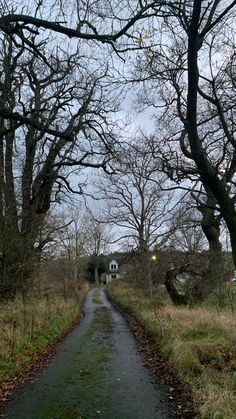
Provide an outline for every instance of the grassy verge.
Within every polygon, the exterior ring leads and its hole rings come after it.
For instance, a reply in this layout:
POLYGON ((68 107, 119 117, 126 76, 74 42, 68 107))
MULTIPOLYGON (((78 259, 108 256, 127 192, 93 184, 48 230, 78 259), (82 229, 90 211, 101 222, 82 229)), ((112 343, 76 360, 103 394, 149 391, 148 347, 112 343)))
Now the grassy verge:
POLYGON ((148 296, 143 290, 138 289, 127 283, 117 281, 108 286, 108 293, 113 302, 126 311, 132 314, 145 329, 158 343, 163 356, 167 359, 180 379, 191 386, 193 390, 195 408, 199 413, 200 418, 234 419, 236 410, 236 324, 235 317, 229 312, 219 312, 213 309, 199 308, 193 309, 174 307, 165 295, 164 290, 160 287, 151 301, 148 296))
POLYGON ((44 350, 47 346, 51 342, 72 324, 76 317, 79 313, 82 301, 86 292, 86 289, 80 291, 79 297, 75 300, 74 298, 68 298, 67 301, 60 295, 53 295, 42 298, 36 297, 30 297, 24 305, 21 299, 17 299, 13 302, 3 303, 0 306, 0 388, 4 383, 16 380, 18 376, 22 374, 26 367, 34 361, 38 353, 44 350))

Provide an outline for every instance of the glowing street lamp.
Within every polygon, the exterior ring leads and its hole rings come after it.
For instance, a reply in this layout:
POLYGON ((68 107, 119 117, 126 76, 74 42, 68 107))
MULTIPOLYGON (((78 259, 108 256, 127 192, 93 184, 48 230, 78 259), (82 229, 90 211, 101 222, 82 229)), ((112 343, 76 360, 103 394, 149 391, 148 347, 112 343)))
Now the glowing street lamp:
POLYGON ((149 254, 148 259, 148 280, 149 286, 150 296, 152 299, 153 294, 153 290, 152 275, 152 263, 156 262, 157 261, 157 257, 154 253, 153 255, 150 256, 149 254))

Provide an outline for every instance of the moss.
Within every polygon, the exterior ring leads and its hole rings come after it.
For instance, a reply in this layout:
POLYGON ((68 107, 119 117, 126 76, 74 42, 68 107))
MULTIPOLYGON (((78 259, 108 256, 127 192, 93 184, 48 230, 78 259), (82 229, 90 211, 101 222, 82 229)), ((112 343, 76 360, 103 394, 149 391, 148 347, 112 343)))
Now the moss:
POLYGON ((60 380, 61 384, 56 389, 57 393, 56 402, 54 402, 53 394, 49 395, 52 398, 42 410, 40 418, 44 419, 53 417, 62 418, 78 418, 87 419, 99 417, 100 413, 104 410, 104 405, 101 405, 101 400, 105 399, 107 404, 109 404, 109 390, 104 384, 106 380, 106 363, 109 359, 112 353, 112 346, 110 341, 110 337, 112 326, 109 315, 106 309, 96 309, 95 317, 87 331, 80 339, 76 352, 74 352, 66 368, 63 369, 63 375, 60 380), (101 392, 107 391, 107 397, 101 397, 101 392), (58 404, 58 399, 62 401, 58 404), (59 398, 58 391, 60 392, 59 398))
POLYGON ((96 304, 101 304, 100 293, 101 292, 97 289, 96 288, 93 292, 93 303, 96 304))

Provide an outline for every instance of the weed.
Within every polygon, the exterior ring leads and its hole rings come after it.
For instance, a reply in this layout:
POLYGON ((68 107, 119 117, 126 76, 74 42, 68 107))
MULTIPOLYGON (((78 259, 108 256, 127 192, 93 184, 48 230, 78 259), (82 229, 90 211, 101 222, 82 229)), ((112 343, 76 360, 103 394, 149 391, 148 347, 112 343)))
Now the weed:
POLYGON ((37 353, 42 351, 49 343, 71 324, 78 314, 80 309, 80 305, 86 291, 82 291, 80 295, 80 302, 75 301, 75 299, 69 298, 65 301, 62 297, 57 295, 46 298, 31 297, 26 304, 22 303, 21 299, 17 299, 13 302, 3 303, 0 312, 0 386, 7 382, 12 380, 19 376, 29 363, 32 363, 36 357, 37 353))

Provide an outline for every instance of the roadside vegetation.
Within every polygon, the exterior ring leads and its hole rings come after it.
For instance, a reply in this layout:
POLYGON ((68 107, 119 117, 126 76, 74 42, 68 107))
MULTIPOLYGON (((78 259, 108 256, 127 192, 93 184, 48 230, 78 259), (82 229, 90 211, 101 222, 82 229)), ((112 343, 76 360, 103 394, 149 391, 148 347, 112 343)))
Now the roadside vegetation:
POLYGON ((17 380, 20 375, 25 372, 28 365, 33 363, 39 354, 45 350, 53 341, 70 327, 80 312, 81 304, 87 289, 85 285, 76 296, 69 296, 65 299, 63 295, 57 291, 52 292, 41 295, 32 295, 27 298, 27 302, 18 297, 12 302, 2 302, 0 308, 0 388, 6 383, 17 380))
POLYGON ((201 418, 234 419, 236 410, 236 330, 235 317, 229 309, 219 310, 208 301, 205 306, 191 308, 174 306, 168 296, 163 286, 159 286, 154 292, 152 300, 148 292, 128 282, 115 281, 107 287, 109 296, 114 303, 125 311, 131 314, 144 328, 148 335, 152 336, 159 346, 161 354, 168 362, 182 382, 187 383, 192 389, 195 408, 201 418))

